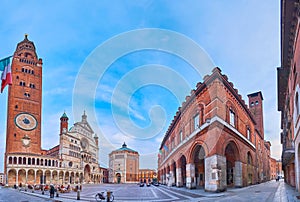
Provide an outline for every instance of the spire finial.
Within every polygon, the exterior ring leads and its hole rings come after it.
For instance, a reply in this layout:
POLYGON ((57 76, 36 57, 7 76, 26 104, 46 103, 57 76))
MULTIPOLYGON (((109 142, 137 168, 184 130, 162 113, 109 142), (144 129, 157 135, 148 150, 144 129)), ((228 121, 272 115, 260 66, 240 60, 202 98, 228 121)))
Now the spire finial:
POLYGON ((28 39, 28 35, 29 34, 25 33, 25 39, 28 39))

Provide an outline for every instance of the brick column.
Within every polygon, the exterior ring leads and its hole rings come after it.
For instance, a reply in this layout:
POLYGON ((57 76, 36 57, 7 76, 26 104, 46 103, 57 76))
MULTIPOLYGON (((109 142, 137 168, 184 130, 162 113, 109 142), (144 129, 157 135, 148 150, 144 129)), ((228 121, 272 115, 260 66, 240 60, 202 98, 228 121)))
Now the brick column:
POLYGON ((195 174, 195 164, 191 163, 187 164, 186 165, 186 187, 190 189, 196 188, 196 185, 194 180, 195 174))

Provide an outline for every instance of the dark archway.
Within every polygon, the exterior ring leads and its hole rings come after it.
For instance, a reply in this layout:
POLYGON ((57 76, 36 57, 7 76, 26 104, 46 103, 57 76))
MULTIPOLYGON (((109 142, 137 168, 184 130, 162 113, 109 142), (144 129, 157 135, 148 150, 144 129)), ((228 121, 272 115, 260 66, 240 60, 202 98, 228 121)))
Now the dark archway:
POLYGON ((250 152, 248 152, 247 155, 247 179, 248 177, 247 181, 248 185, 254 184, 253 183, 253 162, 252 157, 250 152))
POLYGON ((118 184, 121 183, 121 174, 119 173, 116 174, 117 182, 118 184))
POLYGON ((205 183, 205 156, 206 156, 204 148, 200 145, 198 145, 194 148, 193 155, 193 161, 195 165, 195 177, 196 187, 204 187, 205 183))
POLYGON ((91 169, 89 165, 87 164, 84 169, 84 182, 89 183, 90 181, 90 177, 91 169))
POLYGON ((181 174, 182 172, 181 178, 182 178, 181 180, 184 187, 186 186, 186 158, 184 155, 180 158, 181 170, 181 174))
POLYGON ((227 186, 231 187, 234 186, 235 186, 235 180, 234 180, 235 175, 234 170, 235 172, 235 163, 238 159, 238 155, 239 156, 237 147, 235 143, 231 141, 231 142, 228 143, 225 150, 226 164, 226 178, 227 186))
POLYGON ((176 164, 174 161, 172 164, 173 171, 172 169, 173 173, 173 179, 172 186, 176 186, 177 179, 176 178, 176 164))

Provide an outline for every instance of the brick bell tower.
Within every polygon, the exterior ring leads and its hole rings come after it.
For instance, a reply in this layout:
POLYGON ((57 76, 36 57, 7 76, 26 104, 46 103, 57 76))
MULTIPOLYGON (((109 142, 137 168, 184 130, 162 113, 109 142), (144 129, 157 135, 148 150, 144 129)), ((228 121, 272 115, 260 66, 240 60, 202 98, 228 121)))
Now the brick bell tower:
POLYGON ((33 42, 28 40, 27 34, 25 34, 24 40, 17 44, 17 46, 13 56, 11 70, 13 83, 8 90, 8 105, 7 120, 6 143, 6 155, 10 153, 22 153, 41 154, 41 120, 42 112, 41 114, 42 98, 42 59, 38 59, 35 46, 33 42))
POLYGON ((248 95, 249 103, 249 107, 250 111, 253 115, 255 119, 256 123, 255 128, 256 129, 260 132, 261 138, 264 139, 264 133, 263 116, 263 97, 261 91, 260 91, 248 95))
POLYGON ((64 112, 60 119, 61 123, 60 121, 60 134, 67 133, 68 129, 68 119, 69 121, 68 117, 65 112, 64 112))

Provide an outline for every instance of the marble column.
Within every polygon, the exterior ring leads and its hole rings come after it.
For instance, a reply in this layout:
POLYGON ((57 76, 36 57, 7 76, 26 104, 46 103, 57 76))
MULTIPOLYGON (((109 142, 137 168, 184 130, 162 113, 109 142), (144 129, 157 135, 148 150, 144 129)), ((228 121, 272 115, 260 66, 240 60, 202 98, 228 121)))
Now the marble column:
POLYGON ((196 184, 194 180, 195 174, 195 164, 191 163, 190 164, 186 164, 186 187, 190 189, 196 188, 196 184))
POLYGON ((183 186, 182 179, 182 173, 181 168, 176 168, 176 186, 178 187, 182 187, 183 186))

